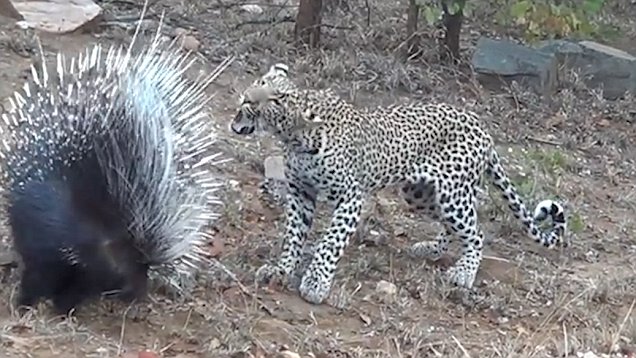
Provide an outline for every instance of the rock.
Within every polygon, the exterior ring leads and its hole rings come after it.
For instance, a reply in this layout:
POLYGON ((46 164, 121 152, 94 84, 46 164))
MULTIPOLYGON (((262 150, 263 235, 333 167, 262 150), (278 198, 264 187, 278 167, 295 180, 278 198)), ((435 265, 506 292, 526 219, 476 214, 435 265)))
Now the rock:
POLYGON ((278 353, 278 357, 283 358, 301 358, 299 354, 295 352, 288 350, 284 349, 286 350, 282 350, 278 353))
POLYGON ((284 158, 281 156, 268 156, 264 162, 264 173, 267 178, 275 179, 284 181, 286 179, 284 171, 285 164, 284 163, 284 158))
POLYGON ((559 62, 559 63, 567 66, 571 66, 575 60, 583 54, 583 48, 576 43, 570 41, 564 40, 558 39, 560 40, 547 40, 539 42, 538 47, 537 45, 538 50, 547 53, 554 54, 559 62))
POLYGON ((607 56, 620 58, 627 60, 632 61, 636 60, 636 58, 630 54, 624 51, 605 45, 592 41, 582 41, 578 43, 586 49, 597 52, 602 53, 607 56))
POLYGON ((252 14, 262 14, 264 11, 262 7, 258 5, 254 4, 246 4, 240 6, 240 10, 252 14))
POLYGON ((209 342, 208 347, 210 349, 218 349, 222 345, 218 338, 214 338, 209 342))
POLYGON ((269 0, 267 8, 256 4, 244 4, 239 7, 239 12, 247 14, 257 18, 273 20, 273 21, 294 18, 297 12, 298 5, 298 1, 280 0, 269 0))
POLYGON ((200 46, 200 42, 197 38, 190 34, 189 34, 188 30, 181 28, 175 28, 173 31, 174 36, 179 40, 179 42, 183 49, 190 51, 197 51, 200 46))
POLYGON ((175 37, 179 37, 188 35, 188 30, 179 27, 174 29, 174 33, 173 33, 175 37))
POLYGON ((586 85, 591 88, 602 88, 604 98, 613 100, 622 96, 628 91, 636 94, 636 57, 624 51, 592 41, 582 41, 577 43, 562 40, 558 41, 546 41, 541 44, 540 50, 545 53, 553 53, 566 68, 580 71, 581 76, 586 85))
POLYGON ((99 17, 102 13, 101 7, 89 0, 37 0, 35 1, 12 1, 14 7, 24 18, 23 23, 27 26, 41 31, 60 34, 65 33, 82 30, 98 21, 99 17))
POLYGON ((182 47, 186 50, 191 51, 196 51, 198 50, 200 46, 200 42, 198 39, 191 35, 186 35, 182 37, 181 42, 182 47))
POLYGON ((486 87, 493 90, 499 89, 502 84, 507 84, 514 80, 522 84, 530 86, 539 94, 549 96, 556 90, 558 83, 558 60, 554 54, 544 52, 506 40, 497 40, 481 37, 478 41, 472 60, 473 69, 477 72, 479 81, 486 87))
POLYGON ((381 280, 376 285, 376 293, 382 296, 381 298, 387 298, 391 299, 393 297, 397 294, 397 287, 396 285, 392 283, 387 281, 381 280))

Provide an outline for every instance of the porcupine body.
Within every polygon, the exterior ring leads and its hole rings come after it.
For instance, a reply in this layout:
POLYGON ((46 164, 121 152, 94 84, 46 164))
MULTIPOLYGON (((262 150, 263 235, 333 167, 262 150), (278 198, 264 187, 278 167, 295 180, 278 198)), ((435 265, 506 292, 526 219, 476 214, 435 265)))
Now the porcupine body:
POLYGON ((178 285, 181 276, 190 274, 204 258, 202 251, 207 236, 202 229, 216 217, 219 203, 215 195, 221 184, 211 170, 219 157, 212 151, 214 129, 208 126, 204 106, 208 98, 203 90, 230 62, 224 63, 205 79, 191 84, 182 76, 192 62, 187 54, 181 53, 174 43, 164 47, 158 35, 150 44, 133 55, 131 48, 94 46, 81 55, 68 59, 58 53, 55 71, 47 71, 45 64, 39 72, 32 68, 33 79, 12 98, 12 110, 2 114, 0 161, 2 165, 2 183, 9 223, 15 248, 23 267, 17 302, 21 306, 31 306, 41 299, 51 299, 58 313, 65 313, 88 299, 110 294, 125 300, 143 297, 147 289, 149 274, 178 285))

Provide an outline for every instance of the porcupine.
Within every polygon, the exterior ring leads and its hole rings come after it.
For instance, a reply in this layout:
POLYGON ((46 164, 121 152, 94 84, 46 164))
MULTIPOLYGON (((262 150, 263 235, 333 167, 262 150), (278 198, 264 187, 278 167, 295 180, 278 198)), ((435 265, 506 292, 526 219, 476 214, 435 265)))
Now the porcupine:
POLYGON ((221 157, 212 151, 214 129, 210 125, 204 107, 208 99, 204 89, 232 62, 229 58, 204 79, 191 83, 185 79, 184 73, 193 62, 189 53, 180 52, 174 41, 164 48, 159 29, 154 40, 134 55, 132 49, 138 34, 138 28, 129 47, 95 45, 70 60, 58 52, 56 71, 47 71, 46 64, 38 71, 32 66, 32 79, 10 99, 13 109, 2 114, 0 159, 2 167, 1 177, 9 225, 12 232, 14 247, 23 266, 17 302, 18 306, 32 306, 42 299, 51 299, 57 313, 66 313, 87 300, 105 296, 131 301, 145 296, 150 278, 157 277, 178 286, 184 275, 190 276, 205 257, 203 249, 208 236, 203 230, 217 215, 219 202, 215 194, 222 184, 211 170, 221 157))

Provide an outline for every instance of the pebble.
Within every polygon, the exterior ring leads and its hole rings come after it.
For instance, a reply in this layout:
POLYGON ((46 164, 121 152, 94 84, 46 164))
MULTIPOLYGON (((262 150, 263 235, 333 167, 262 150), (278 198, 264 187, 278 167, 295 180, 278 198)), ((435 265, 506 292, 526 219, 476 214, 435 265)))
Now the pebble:
POLYGON ((241 10, 252 14, 262 14, 264 11, 262 7, 258 5, 254 4, 246 4, 246 5, 239 6, 241 10))
POLYGON ((397 289, 396 285, 392 283, 387 281, 381 280, 376 285, 376 292, 385 296, 393 296, 397 294, 397 289))
POLYGON ((197 51, 200 46, 200 42, 197 38, 192 35, 188 33, 188 30, 181 28, 176 28, 174 31, 174 36, 179 39, 180 39, 180 43, 183 49, 190 51, 197 51))
POLYGON ((286 179, 284 171, 285 164, 283 156, 268 156, 264 162, 265 176, 271 179, 284 180, 286 179))
POLYGON ((200 45, 200 41, 193 36, 191 35, 184 35, 181 42, 183 48, 190 51, 196 51, 199 49, 200 45))

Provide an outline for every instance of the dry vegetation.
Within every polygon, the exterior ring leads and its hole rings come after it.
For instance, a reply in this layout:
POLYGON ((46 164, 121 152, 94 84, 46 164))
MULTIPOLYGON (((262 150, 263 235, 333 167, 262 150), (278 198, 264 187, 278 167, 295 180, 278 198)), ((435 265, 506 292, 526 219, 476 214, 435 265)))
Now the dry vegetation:
MULTIPOLYGON (((609 104, 569 73, 558 94, 547 101, 514 86, 505 93, 495 95, 479 88, 467 64, 449 68, 437 59, 437 30, 421 26, 422 53, 405 63, 397 61, 404 36, 406 2, 349 0, 350 12, 335 10, 323 15, 322 49, 311 52, 298 51, 290 43, 294 24, 283 21, 268 25, 261 19, 288 11, 287 7, 264 4, 265 14, 258 16, 241 12, 237 1, 159 0, 152 2, 148 23, 154 28, 160 12, 166 10, 166 36, 183 27, 201 42, 200 51, 209 67, 231 54, 239 56, 232 67, 210 91, 218 93, 211 109, 219 131, 219 146, 233 161, 222 168, 228 180, 223 217, 213 229, 222 243, 219 259, 224 265, 212 267, 192 297, 180 301, 158 294, 131 310, 109 301, 84 307, 70 320, 51 316, 46 305, 20 318, 11 307, 18 273, 6 271, 0 289, 0 356, 65 357, 111 357, 148 348, 166 357, 274 357, 283 346, 305 357, 409 357, 565 357, 587 352, 634 358, 636 343, 636 249, 634 212, 636 200, 634 105, 632 97, 609 104), (235 138, 226 129, 235 108, 238 92, 274 61, 288 61, 302 85, 335 88, 346 98, 362 106, 420 98, 449 101, 481 113, 507 161, 508 170, 531 206, 543 197, 558 197, 566 202, 571 228, 569 250, 548 251, 536 246, 523 233, 494 193, 480 213, 490 240, 475 291, 468 295, 455 292, 439 281, 438 266, 408 259, 403 250, 414 241, 433 238, 438 226, 408 211, 391 190, 381 193, 367 211, 368 218, 343 259, 329 304, 317 306, 307 304, 295 294, 273 287, 255 289, 253 282, 255 269, 277 253, 282 223, 281 213, 262 204, 256 195, 262 159, 278 150, 272 142, 235 138), (391 296, 375 288, 381 280, 395 284, 398 292, 391 296)), ((91 41, 127 41, 143 2, 135 0, 107 0, 102 4, 111 18, 93 34, 41 37, 46 52, 75 51, 91 41)), ((19 85, 35 51, 31 35, 4 24, 0 40, 0 94, 4 99, 19 85)), ((515 35, 514 31, 489 25, 490 8, 486 5, 473 16, 485 23, 468 20, 462 36, 463 57, 467 59, 478 34, 515 35)), ((625 29, 633 31, 634 5, 616 5, 613 9, 625 29)), ((629 44, 636 36, 626 31, 622 44, 629 44)))

